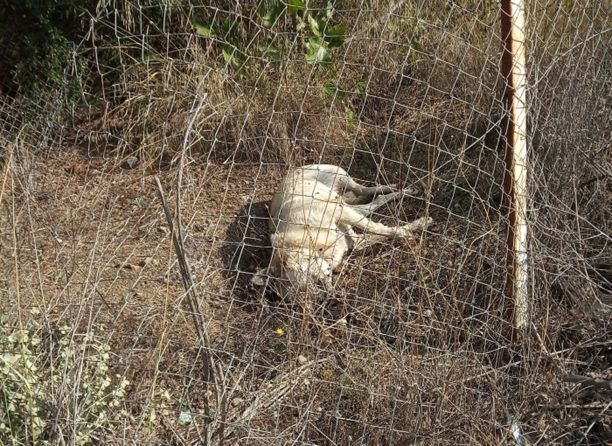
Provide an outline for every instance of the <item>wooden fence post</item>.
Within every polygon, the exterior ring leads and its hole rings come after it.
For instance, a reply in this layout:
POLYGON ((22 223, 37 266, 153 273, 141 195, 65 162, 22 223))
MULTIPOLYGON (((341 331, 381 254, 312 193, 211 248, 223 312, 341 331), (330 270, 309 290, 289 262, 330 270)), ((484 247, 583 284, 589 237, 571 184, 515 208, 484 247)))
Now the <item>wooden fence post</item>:
POLYGON ((527 192, 528 159, 527 148, 526 48, 525 39, 525 12, 523 0, 501 0, 501 30, 504 41, 504 49, 502 57, 502 73, 506 80, 505 102, 507 114, 505 129, 505 155, 506 165, 504 183, 505 196, 508 201, 508 231, 507 235, 508 251, 506 294, 513 303, 512 309, 515 334, 519 334, 528 322, 528 259, 527 192))

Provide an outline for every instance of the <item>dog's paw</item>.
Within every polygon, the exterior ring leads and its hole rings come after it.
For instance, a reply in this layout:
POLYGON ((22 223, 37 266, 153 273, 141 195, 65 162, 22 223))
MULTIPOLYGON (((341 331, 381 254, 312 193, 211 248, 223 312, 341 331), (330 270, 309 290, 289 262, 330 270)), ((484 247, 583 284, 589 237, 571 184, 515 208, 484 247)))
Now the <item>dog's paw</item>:
POLYGON ((414 228, 409 225, 404 226, 400 227, 397 230, 397 234, 399 237, 408 238, 412 238, 413 236, 413 229, 414 228))
POLYGON ((430 217, 422 217, 417 219, 410 223, 399 228, 399 235, 405 237, 411 237, 414 232, 420 230, 426 229, 434 220, 430 217))
POLYGON ((416 225, 416 229, 424 229, 426 228, 433 223, 433 218, 429 217, 421 217, 412 223, 416 225))
POLYGON ((420 192, 418 188, 414 187, 407 187, 401 190, 402 197, 413 196, 411 197, 419 196, 420 194, 420 192))

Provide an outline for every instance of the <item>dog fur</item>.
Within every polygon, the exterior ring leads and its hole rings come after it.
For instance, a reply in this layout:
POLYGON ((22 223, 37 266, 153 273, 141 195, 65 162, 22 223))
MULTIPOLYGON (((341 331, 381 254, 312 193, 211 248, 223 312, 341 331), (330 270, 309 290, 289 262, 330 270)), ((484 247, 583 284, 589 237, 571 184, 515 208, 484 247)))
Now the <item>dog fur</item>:
POLYGON ((269 268, 258 271, 252 281, 256 286, 265 284, 265 275, 276 277, 290 286, 281 287, 282 295, 291 290, 300 291, 308 290, 309 284, 321 283, 328 287, 332 284, 332 273, 340 269, 348 253, 393 237, 408 237, 415 231, 426 228, 431 222, 431 218, 421 218, 402 226, 389 226, 372 221, 369 217, 374 211, 390 201, 417 192, 411 189, 397 191, 394 186, 382 186, 366 187, 355 182, 344 169, 333 165, 316 164, 294 169, 284 178, 272 200, 270 210, 271 218, 270 223, 271 241, 273 252, 269 268), (361 231, 358 235, 353 228, 361 231))

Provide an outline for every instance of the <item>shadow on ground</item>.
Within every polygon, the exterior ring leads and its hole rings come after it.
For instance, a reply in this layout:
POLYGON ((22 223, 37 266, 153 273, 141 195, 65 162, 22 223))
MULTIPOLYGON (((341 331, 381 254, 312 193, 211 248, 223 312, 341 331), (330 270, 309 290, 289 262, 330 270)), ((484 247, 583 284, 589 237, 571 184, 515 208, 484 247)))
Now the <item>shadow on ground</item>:
POLYGON ((236 297, 244 301, 250 301, 251 290, 250 282, 254 273, 260 268, 266 267, 270 261, 271 251, 268 230, 268 222, 269 218, 268 209, 269 201, 252 202, 250 201, 239 209, 226 231, 224 241, 220 249, 220 254, 224 267, 224 276, 233 281, 232 290, 236 297))

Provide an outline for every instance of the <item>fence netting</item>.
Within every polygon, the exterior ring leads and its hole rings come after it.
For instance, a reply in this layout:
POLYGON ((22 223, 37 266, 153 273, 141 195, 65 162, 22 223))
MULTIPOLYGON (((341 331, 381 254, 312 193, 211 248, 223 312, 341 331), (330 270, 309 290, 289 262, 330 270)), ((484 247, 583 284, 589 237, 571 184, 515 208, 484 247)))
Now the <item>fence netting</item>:
POLYGON ((505 135, 499 1, 423 1, 149 1, 102 1, 86 16, 90 30, 74 49, 75 63, 65 69, 66 83, 80 85, 80 100, 69 102, 63 89, 29 101, 6 95, 0 96, 0 142, 2 157, 0 232, 2 317, 0 348, 0 436, 6 444, 189 444, 252 445, 555 444, 603 445, 610 441, 610 311, 612 285, 611 216, 611 9, 605 1, 526 1, 527 41, 529 178, 529 327, 516 343, 506 295, 508 201, 503 188, 505 135), (434 223, 408 240, 396 238, 350 255, 328 293, 313 295, 308 301, 279 297, 273 286, 253 287, 251 277, 270 262, 269 201, 289 167, 318 163, 337 164, 363 185, 393 184, 418 191, 380 209, 372 219, 394 225, 429 216, 434 223), (159 177, 172 212, 180 215, 183 247, 194 287, 187 293, 153 177, 159 177))

